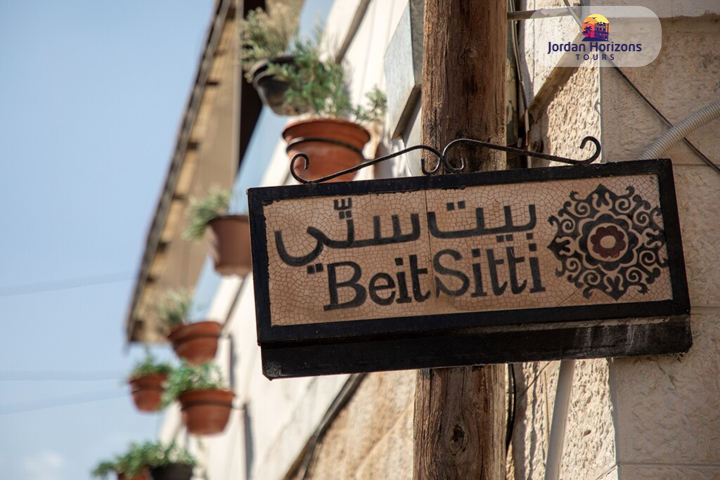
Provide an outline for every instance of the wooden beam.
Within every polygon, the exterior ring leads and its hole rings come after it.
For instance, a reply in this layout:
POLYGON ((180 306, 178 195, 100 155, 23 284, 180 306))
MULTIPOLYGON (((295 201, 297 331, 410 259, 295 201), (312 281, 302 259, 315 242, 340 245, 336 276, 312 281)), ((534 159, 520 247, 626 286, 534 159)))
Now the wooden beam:
MULTIPOLYGON (((507 29, 507 2, 469 2, 462 0, 427 0, 425 4, 422 104, 422 143, 441 149, 453 139, 467 137, 505 145, 505 80, 507 29)), ((504 365, 419 370, 416 383, 414 430, 414 479, 480 479, 495 480, 505 478, 505 450, 504 446, 505 396, 504 365)), ((454 156, 467 158, 469 171, 505 169, 505 157, 501 152, 464 147, 456 150, 454 156)))

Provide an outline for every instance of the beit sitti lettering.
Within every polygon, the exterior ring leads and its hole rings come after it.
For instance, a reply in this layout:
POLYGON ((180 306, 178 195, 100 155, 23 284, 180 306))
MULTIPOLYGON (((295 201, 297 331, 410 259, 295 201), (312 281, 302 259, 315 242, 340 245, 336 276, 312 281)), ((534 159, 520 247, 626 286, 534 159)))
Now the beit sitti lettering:
MULTIPOLYGON (((500 296, 506 293, 516 295, 522 293, 528 286, 528 280, 519 278, 518 265, 525 262, 525 257, 517 253, 514 245, 501 248, 473 248, 468 252, 475 261, 471 264, 471 272, 464 272, 453 267, 464 257, 460 251, 450 248, 439 251, 432 257, 432 268, 435 272, 433 289, 423 289, 421 280, 429 273, 427 266, 423 267, 415 254, 393 259, 397 272, 376 272, 368 279, 360 264, 354 261, 336 262, 327 265, 329 304, 323 306, 324 311, 357 307, 369 300, 383 306, 416 302, 421 303, 433 296, 438 297, 442 294, 454 297, 468 294, 472 297, 483 297, 489 294, 484 286, 482 272, 487 269, 491 282, 490 295, 500 296), (339 302, 339 291, 344 288, 350 289, 354 292, 351 299, 345 302, 339 302), (461 284, 455 288, 448 285, 451 277, 461 284), (341 282, 340 277, 350 277, 341 282), (509 279, 501 282, 501 276, 509 279)), ((319 256, 325 246, 332 248, 357 248, 409 242, 419 239, 420 233, 419 214, 410 214, 412 233, 403 235, 399 215, 391 215, 393 236, 382 237, 381 216, 373 216, 373 239, 355 240, 352 213, 352 199, 334 200, 333 204, 341 219, 346 218, 347 237, 340 241, 330 239, 316 227, 308 227, 308 234, 317 239, 317 246, 310 254, 299 258, 293 257, 286 252, 281 231, 276 231, 275 236, 278 253, 285 263, 292 266, 302 266, 311 262, 319 256)), ((514 236, 523 232, 529 241, 533 238, 532 231, 536 223, 534 204, 528 206, 530 221, 523 225, 515 226, 511 206, 504 206, 504 224, 498 227, 486 227, 483 208, 475 208, 476 227, 464 230, 444 232, 438 227, 436 212, 427 212, 427 228, 434 238, 454 239, 496 234, 497 243, 513 242, 514 236)), ((531 292, 544 292, 537 257, 529 257, 531 276, 531 292)), ((308 269, 309 274, 322 272, 322 263, 308 269)), ((531 252, 537 250, 537 245, 531 242, 526 247, 531 252)), ((456 208, 465 209, 465 201, 459 201, 456 208)), ((455 203, 448 203, 446 209, 455 210, 455 203)))
POLYGON ((594 179, 577 179, 554 182, 551 187, 538 183, 337 196, 274 201, 265 206, 272 325, 288 325, 435 314, 665 300, 672 296, 657 180, 652 174, 594 179), (293 286, 302 285, 304 296, 293 294, 293 286))

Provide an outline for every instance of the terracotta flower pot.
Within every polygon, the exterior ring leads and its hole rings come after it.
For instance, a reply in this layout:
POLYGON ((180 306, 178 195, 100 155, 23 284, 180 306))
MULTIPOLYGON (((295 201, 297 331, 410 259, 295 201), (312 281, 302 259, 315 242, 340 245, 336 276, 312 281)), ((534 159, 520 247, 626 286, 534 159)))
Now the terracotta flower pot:
POLYGON ((184 464, 170 464, 165 466, 150 468, 150 475, 152 480, 189 480, 192 476, 194 467, 192 465, 184 464))
POLYGON ((220 335, 221 326, 218 322, 210 321, 203 321, 180 326, 173 328, 168 335, 168 339, 172 342, 173 348, 178 357, 185 360, 192 365, 200 365, 208 362, 214 359, 217 351, 218 339, 220 335))
MULTIPOLYGON (((360 125, 346 120, 324 118, 299 121, 291 124, 284 129, 282 136, 288 144, 286 151, 291 160, 297 153, 305 153, 309 158, 309 168, 304 170, 304 161, 300 158, 295 165, 295 173, 300 177, 307 180, 314 180, 356 166, 363 161, 362 150, 370 138, 369 132, 360 125), (330 141, 318 141, 318 139, 330 141)), ((333 182, 348 181, 354 179, 355 173, 348 173, 332 180, 333 182)))
POLYGON ((252 84, 256 90, 263 104, 271 108, 274 113, 281 116, 295 116, 307 112, 308 108, 301 108, 291 105, 286 105, 285 100, 285 93, 289 87, 288 83, 280 80, 267 72, 269 63, 280 65, 294 65, 295 61, 295 57, 291 56, 282 56, 259 62, 252 68, 252 84))
POLYGON ((214 435, 222 432, 227 424, 232 408, 233 392, 228 390, 208 389, 188 391, 179 395, 178 399, 181 405, 183 421, 189 433, 195 435, 214 435))
POLYGON ((243 276, 249 273, 252 269, 249 222, 248 215, 226 215, 215 218, 207 223, 207 238, 215 269, 220 275, 236 275, 243 276))
POLYGON ((129 477, 123 474, 118 474, 118 480, 149 480, 149 478, 147 470, 142 470, 144 471, 135 476, 131 477, 129 477))
POLYGON ((151 375, 147 375, 134 378, 129 381, 131 389, 133 400, 138 410, 142 412, 155 412, 160 408, 161 398, 164 391, 163 384, 167 379, 167 375, 161 374, 155 374, 151 375))

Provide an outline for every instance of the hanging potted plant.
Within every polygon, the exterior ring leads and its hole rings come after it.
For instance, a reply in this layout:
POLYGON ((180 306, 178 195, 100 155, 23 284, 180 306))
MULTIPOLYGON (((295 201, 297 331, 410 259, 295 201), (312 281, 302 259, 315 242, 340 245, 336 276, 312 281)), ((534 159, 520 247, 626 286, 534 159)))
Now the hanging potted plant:
POLYGON ((217 321, 204 321, 189 323, 189 318, 193 303, 191 292, 181 289, 168 292, 165 300, 158 308, 158 318, 169 330, 167 336, 170 341, 177 356, 192 365, 198 365, 211 361, 216 355, 221 326, 217 321))
POLYGON ((299 13, 298 8, 282 4, 275 4, 269 14, 260 8, 249 11, 245 19, 240 21, 242 64, 246 80, 252 84, 258 93, 264 105, 269 106, 277 115, 286 116, 298 115, 307 111, 301 106, 297 106, 286 102, 285 93, 289 83, 276 77, 268 68, 270 64, 293 66, 296 58, 288 49, 297 28, 299 13))
POLYGON ((99 463, 91 473, 92 476, 103 480, 108 480, 112 474, 116 474, 118 480, 149 480, 148 464, 147 457, 147 450, 143 446, 136 443, 131 443, 128 451, 123 455, 116 456, 114 460, 106 460, 99 463))
POLYGON ((164 390, 163 385, 166 380, 168 375, 172 370, 172 366, 168 363, 157 361, 148 348, 146 348, 146 356, 145 360, 137 363, 134 368, 128 381, 131 387, 132 398, 139 411, 144 412, 154 412, 158 410, 160 406, 162 394, 164 390))
POLYGON ((169 377, 163 399, 163 404, 167 405, 176 399, 180 402, 183 421, 189 433, 195 435, 212 435, 221 433, 227 424, 232 408, 234 393, 225 387, 218 365, 209 363, 197 366, 184 364, 179 368, 175 369, 169 377))
MULTIPOLYGON (((347 88, 344 68, 341 64, 330 61, 321 61, 318 41, 296 39, 294 49, 296 55, 294 65, 270 65, 269 71, 290 85, 285 93, 286 103, 301 106, 309 112, 310 118, 297 121, 287 126, 282 134, 288 144, 287 152, 291 160, 297 153, 305 153, 309 158, 309 166, 305 170, 303 161, 295 164, 295 173, 302 178, 312 180, 356 166, 363 161, 362 149, 370 139, 370 133, 361 124, 370 125, 378 122, 383 118, 386 108, 386 96, 376 87, 367 96, 368 106, 353 106, 347 88)), ((332 181, 348 181, 355 177, 353 172, 336 178, 332 181)))
POLYGON ((152 480, 189 480, 192 476, 194 467, 198 464, 197 460, 190 452, 174 443, 164 446, 159 442, 151 443, 149 442, 144 445, 147 452, 146 458, 149 469, 150 476, 152 480))
POLYGON ((252 270, 249 222, 247 215, 231 215, 227 214, 229 204, 232 197, 232 191, 215 186, 210 189, 208 195, 200 199, 195 198, 191 199, 186 213, 190 220, 188 227, 184 235, 186 239, 193 241, 201 241, 207 230, 207 238, 210 251, 214 261, 214 268, 221 275, 233 275, 245 276, 252 270))

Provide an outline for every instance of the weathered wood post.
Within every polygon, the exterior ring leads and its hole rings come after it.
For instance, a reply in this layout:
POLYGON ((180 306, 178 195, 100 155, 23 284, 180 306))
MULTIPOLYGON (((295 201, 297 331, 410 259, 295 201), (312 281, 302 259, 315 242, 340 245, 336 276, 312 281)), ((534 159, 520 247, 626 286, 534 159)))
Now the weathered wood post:
MULTIPOLYGON (((467 137, 500 144, 505 144, 505 99, 507 4, 503 1, 426 0, 424 17, 424 48, 422 98, 422 143, 440 148, 456 138, 467 137)), ((505 420, 505 366, 489 366, 420 370, 417 375, 414 427, 414 479, 462 480, 477 479, 497 480, 505 478, 504 424, 505 420)), ((505 167, 504 153, 463 147, 454 151, 468 160, 468 172, 501 169, 505 167)))

